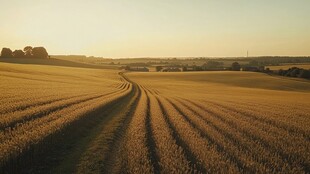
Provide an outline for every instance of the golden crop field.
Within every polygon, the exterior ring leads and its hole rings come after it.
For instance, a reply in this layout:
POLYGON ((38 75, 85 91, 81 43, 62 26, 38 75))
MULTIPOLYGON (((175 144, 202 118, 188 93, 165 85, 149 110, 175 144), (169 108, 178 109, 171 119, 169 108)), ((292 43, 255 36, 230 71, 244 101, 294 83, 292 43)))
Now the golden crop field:
POLYGON ((185 171, 190 171, 230 173, 300 173, 309 172, 310 156, 310 86, 309 82, 298 82, 287 79, 281 79, 263 74, 247 72, 194 72, 190 73, 129 73, 128 77, 142 86, 149 99, 152 110, 153 105, 158 105, 154 117, 151 111, 150 126, 154 133, 155 144, 159 158, 160 169, 169 173, 176 170, 185 171), (175 145, 180 153, 179 157, 186 157, 178 159, 166 153, 172 151, 175 156, 177 151, 172 149, 175 145), (178 164, 186 164, 182 168, 172 165, 171 160, 178 164), (156 140, 156 129, 161 135, 156 140), (162 117, 162 123, 157 123, 158 117, 162 117), (170 160, 166 161, 167 156, 171 156, 170 160), (167 136, 172 141, 166 141, 167 136), (159 126, 157 125, 161 125, 159 130, 155 128, 159 126), (166 146, 159 146, 164 142, 166 146))
POLYGON ((310 83, 306 81, 297 81, 285 78, 279 78, 260 73, 248 72, 180 72, 172 73, 156 72, 136 73, 130 72, 126 73, 112 70, 34 65, 23 65, 0 63, 0 87, 1 91, 0 106, 0 147, 1 173, 308 173, 310 169, 310 83))

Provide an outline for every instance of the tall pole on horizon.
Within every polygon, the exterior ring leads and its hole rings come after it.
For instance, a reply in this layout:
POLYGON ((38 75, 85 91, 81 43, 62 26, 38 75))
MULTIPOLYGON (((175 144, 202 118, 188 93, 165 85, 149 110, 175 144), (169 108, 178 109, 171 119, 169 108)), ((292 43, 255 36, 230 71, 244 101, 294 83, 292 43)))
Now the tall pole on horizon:
POLYGON ((248 49, 247 52, 247 59, 249 55, 248 49))

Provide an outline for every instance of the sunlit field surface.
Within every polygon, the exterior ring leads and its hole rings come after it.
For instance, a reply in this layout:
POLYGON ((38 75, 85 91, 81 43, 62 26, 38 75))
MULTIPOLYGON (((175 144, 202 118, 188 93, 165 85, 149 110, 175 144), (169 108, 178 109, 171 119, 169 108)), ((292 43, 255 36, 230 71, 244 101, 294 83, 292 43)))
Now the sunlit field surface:
MULTIPOLYGON (((128 77, 137 83, 141 85, 141 89, 148 99, 150 107, 150 116, 146 115, 146 121, 149 116, 149 124, 153 134, 145 137, 152 136, 156 149, 155 153, 162 170, 171 172, 177 169, 184 170, 196 170, 203 173, 210 172, 236 173, 240 172, 251 173, 269 173, 276 172, 301 173, 309 170, 310 158, 310 145, 309 140, 310 136, 310 85, 308 81, 295 81, 288 79, 281 79, 260 73, 242 72, 196 72, 192 73, 129 73, 128 77)), ((147 142, 139 144, 139 149, 148 148, 147 142)), ((128 159, 134 160, 136 158, 132 157, 128 159)), ((130 141, 135 141, 133 136, 130 141)), ((141 159, 143 155, 141 156, 136 159, 141 159)))
MULTIPOLYGON (((118 71, 75 68, 69 68, 48 66, 32 65, 20 65, 0 63, 0 87, 1 91, 0 102, 0 159, 2 165, 8 165, 12 167, 4 170, 9 171, 22 164, 35 164, 40 151, 49 150, 48 148, 61 141, 59 137, 68 138, 64 137, 64 130, 70 126, 79 129, 80 122, 92 116, 100 111, 106 106, 117 100, 121 99, 130 92, 131 85, 118 75, 118 71), (27 161, 17 161, 20 158, 27 161)), ((77 130, 66 130, 70 137, 72 132, 77 130)), ((94 118, 91 118, 85 121, 95 121, 94 118)))
POLYGON ((261 73, 245 72, 183 72, 173 73, 153 72, 145 73, 121 72, 113 70, 49 66, 45 65, 23 65, 0 63, 0 157, 1 173, 308 173, 310 168, 310 82, 301 80, 297 81, 286 78, 279 78, 261 73))

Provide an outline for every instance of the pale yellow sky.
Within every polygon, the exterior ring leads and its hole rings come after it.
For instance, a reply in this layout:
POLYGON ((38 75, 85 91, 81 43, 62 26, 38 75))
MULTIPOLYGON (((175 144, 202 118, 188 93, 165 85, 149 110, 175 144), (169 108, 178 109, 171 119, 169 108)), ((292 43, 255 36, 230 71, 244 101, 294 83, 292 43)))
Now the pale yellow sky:
POLYGON ((251 56, 268 55, 310 55, 310 0, 304 0, 209 0, 129 0, 86 0, 0 0, 0 47, 9 47, 13 49, 20 49, 27 45, 46 47, 50 54, 78 54, 108 57, 148 57, 223 56, 245 56, 248 49, 251 56))

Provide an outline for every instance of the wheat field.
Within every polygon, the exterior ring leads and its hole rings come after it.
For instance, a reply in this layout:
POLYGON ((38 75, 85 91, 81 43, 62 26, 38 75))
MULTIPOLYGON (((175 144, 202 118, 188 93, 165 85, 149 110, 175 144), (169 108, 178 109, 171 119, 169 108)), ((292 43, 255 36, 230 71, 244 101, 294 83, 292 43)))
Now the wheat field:
POLYGON ((310 173, 310 83, 306 81, 297 81, 285 78, 279 78, 260 73, 244 72, 189 72, 167 73, 157 72, 141 73, 123 72, 112 70, 34 65, 23 65, 0 63, 0 70, 0 157, 1 173, 310 173))

